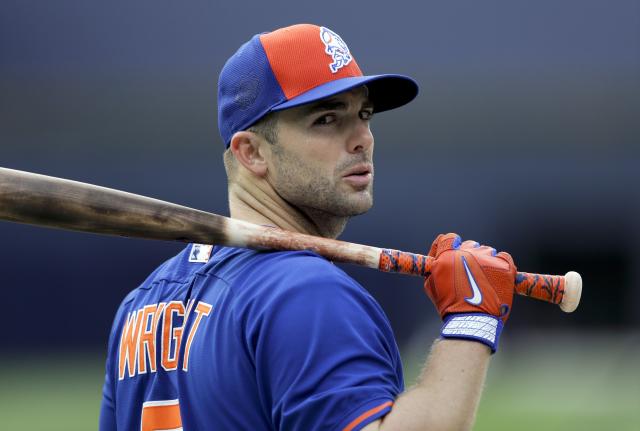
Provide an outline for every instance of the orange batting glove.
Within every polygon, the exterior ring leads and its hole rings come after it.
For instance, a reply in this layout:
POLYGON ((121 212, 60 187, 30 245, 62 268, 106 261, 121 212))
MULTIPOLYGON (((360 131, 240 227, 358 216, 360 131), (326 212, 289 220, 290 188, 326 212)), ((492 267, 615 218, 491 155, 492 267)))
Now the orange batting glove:
POLYGON ((444 321, 441 334, 445 338, 458 338, 474 340, 488 345, 494 353, 497 348, 500 332, 509 315, 513 300, 514 286, 517 269, 511 256, 505 252, 498 253, 492 247, 482 246, 474 241, 463 241, 457 234, 439 235, 433 243, 428 254, 434 258, 430 274, 425 280, 424 287, 427 294, 434 304, 444 321))

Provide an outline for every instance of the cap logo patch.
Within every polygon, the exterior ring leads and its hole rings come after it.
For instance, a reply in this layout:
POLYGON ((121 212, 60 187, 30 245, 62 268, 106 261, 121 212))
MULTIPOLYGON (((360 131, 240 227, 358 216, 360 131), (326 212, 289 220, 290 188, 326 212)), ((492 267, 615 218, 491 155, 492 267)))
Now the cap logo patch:
POLYGON ((320 37, 325 46, 325 52, 332 57, 332 62, 329 66, 332 73, 336 73, 342 68, 348 65, 353 59, 346 44, 338 34, 325 27, 320 27, 320 37))

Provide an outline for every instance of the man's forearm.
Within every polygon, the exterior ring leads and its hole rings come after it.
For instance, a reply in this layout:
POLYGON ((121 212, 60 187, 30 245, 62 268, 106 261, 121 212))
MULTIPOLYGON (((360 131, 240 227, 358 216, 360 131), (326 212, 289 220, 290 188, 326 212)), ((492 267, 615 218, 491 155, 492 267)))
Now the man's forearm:
POLYGON ((434 345, 419 379, 416 385, 401 395, 396 401, 390 413, 381 420, 370 424, 363 431, 379 430, 384 431, 402 430, 406 431, 421 430, 437 431, 444 430, 468 430, 473 426, 475 415, 481 395, 490 359, 490 349, 482 343, 460 340, 439 340, 434 345))

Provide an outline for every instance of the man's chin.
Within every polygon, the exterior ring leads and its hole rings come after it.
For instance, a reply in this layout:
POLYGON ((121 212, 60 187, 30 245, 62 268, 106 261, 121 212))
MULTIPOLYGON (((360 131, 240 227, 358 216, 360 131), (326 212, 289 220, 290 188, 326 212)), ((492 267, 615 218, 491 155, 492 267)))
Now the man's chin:
POLYGON ((368 197, 364 197, 356 201, 351 202, 338 210, 338 214, 335 215, 351 217, 364 214, 370 210, 373 205, 373 201, 370 195, 368 197))

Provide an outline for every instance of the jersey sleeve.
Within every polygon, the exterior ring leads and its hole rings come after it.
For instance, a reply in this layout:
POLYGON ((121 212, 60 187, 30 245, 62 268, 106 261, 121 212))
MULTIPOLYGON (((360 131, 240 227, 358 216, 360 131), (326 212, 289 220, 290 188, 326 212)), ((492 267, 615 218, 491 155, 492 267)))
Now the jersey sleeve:
POLYGON ((117 364, 118 344, 118 322, 120 322, 124 304, 130 300, 134 292, 132 292, 122 301, 114 318, 108 341, 108 345, 107 358, 105 368, 105 379, 103 385, 99 419, 99 431, 117 431, 116 407, 115 392, 116 379, 115 368, 117 364))
POLYGON ((359 285, 336 267, 318 257, 309 257, 300 262, 295 262, 296 268, 283 275, 280 285, 287 286, 266 297, 259 317, 247 333, 250 349, 254 351, 259 389, 266 405, 270 407, 272 424, 279 430, 299 429, 312 430, 358 430, 389 412, 395 399, 403 389, 401 362, 388 320, 375 300, 359 285))
POLYGON ((115 342, 115 328, 112 328, 108 344, 108 353, 105 370, 105 378, 103 386, 99 420, 99 431, 117 431, 116 423, 115 404, 113 374, 113 357, 115 350, 114 346, 115 342))

